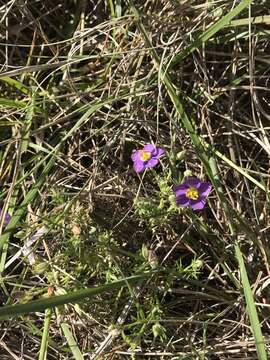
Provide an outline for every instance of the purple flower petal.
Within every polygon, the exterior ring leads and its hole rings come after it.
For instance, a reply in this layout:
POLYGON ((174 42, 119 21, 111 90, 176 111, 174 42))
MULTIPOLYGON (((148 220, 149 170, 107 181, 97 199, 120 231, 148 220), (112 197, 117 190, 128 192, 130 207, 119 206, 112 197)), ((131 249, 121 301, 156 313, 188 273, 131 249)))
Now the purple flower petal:
MULTIPOLYGON (((6 225, 10 222, 11 218, 11 216, 8 212, 7 214, 6 212, 4 220, 4 225, 6 225)), ((2 214, 2 209, 0 207, 0 218, 2 214)))
POLYGON ((159 162, 159 160, 155 158, 152 158, 146 162, 145 165, 146 168, 152 168, 156 166, 159 162))
POLYGON ((197 177, 191 176, 190 177, 186 177, 185 180, 184 184, 188 185, 190 187, 199 188, 200 184, 201 186, 201 182, 197 177))
POLYGON ((11 218, 11 215, 8 213, 6 213, 5 217, 4 222, 6 225, 10 222, 11 218))
POLYGON ((136 150, 135 152, 134 150, 131 156, 131 159, 134 161, 140 160, 140 151, 142 150, 136 150))
POLYGON ((158 158, 164 155, 165 154, 165 150, 161 148, 156 148, 154 154, 153 152, 153 156, 158 158))
POLYGON ((146 167, 145 163, 142 160, 138 159, 134 161, 133 166, 134 170, 138 173, 144 171, 146 167))
POLYGON ((181 196, 176 196, 176 202, 177 206, 184 207, 186 207, 190 205, 190 199, 189 199, 184 195, 179 195, 181 196))
POLYGON ((207 197, 211 191, 212 189, 212 185, 208 182, 204 182, 203 184, 202 182, 198 189, 200 196, 201 197, 207 197))
POLYGON ((188 189, 188 186, 185 184, 180 184, 182 185, 178 185, 174 186, 172 190, 175 192, 176 196, 181 195, 185 195, 188 189))
POLYGON ((205 206, 206 202, 205 199, 201 199, 203 198, 196 200, 190 200, 190 205, 193 210, 202 210, 205 206))
POLYGON ((149 143, 145 145, 143 149, 144 151, 153 153, 153 151, 154 153, 156 149, 155 146, 149 143))

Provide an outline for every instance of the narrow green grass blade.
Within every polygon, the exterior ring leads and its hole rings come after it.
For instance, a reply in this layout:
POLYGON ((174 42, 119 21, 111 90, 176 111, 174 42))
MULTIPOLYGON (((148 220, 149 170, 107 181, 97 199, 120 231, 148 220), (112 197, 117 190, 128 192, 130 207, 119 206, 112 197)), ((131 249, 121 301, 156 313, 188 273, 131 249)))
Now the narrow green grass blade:
MULTIPOLYGON (((243 258, 242 253, 238 244, 236 242, 235 249, 235 255, 238 261, 241 278, 241 284, 243 288, 249 317, 252 331, 255 339, 255 343, 259 360, 267 360, 267 358, 264 340, 261 330, 260 324, 254 300, 247 274, 243 258)), ((215 159, 212 156, 210 159, 210 164, 214 179, 217 185, 216 190, 222 200, 221 203, 225 211, 232 239, 236 239, 236 233, 237 229, 233 217, 235 213, 231 210, 227 201, 225 201, 223 191, 219 177, 219 174, 215 159)))
POLYGON ((252 291, 249 282, 244 262, 241 250, 238 244, 236 244, 235 249, 236 256, 238 261, 244 293, 247 306, 247 310, 249 317, 252 331, 254 336, 259 360, 267 360, 267 355, 265 347, 264 340, 261 329, 260 323, 255 305, 252 291))
POLYGON ((231 22, 231 20, 235 17, 241 12, 248 6, 251 4, 251 0, 243 0, 242 2, 231 11, 219 20, 213 25, 203 33, 191 44, 183 51, 175 56, 172 61, 171 64, 172 65, 182 60, 190 54, 208 40, 219 31, 231 22))
POLYGON ((35 94, 33 94, 33 95, 28 108, 27 107, 27 111, 24 124, 22 131, 22 135, 21 152, 22 153, 26 152, 28 147, 30 134, 31 124, 32 126, 32 120, 34 115, 35 101, 35 94))
POLYGON ((230 22, 227 26, 227 27, 231 27, 246 26, 250 24, 270 24, 270 15, 266 15, 262 16, 259 16, 248 18, 234 20, 230 22))
POLYGON ((82 354, 74 337, 70 329, 70 326, 66 323, 61 323, 61 328, 69 346, 71 351, 73 355, 75 360, 82 360, 84 359, 82 354))
MULTIPOLYGON (((224 155, 222 153, 215 149, 213 149, 214 154, 225 162, 232 168, 241 174, 245 177, 262 190, 267 193, 269 193, 269 189, 267 189, 267 187, 257 180, 246 171, 236 164, 231 160, 224 155)), ((210 148, 210 145, 205 142, 204 143, 207 148, 210 148)))
POLYGON ((111 17, 115 17, 115 12, 114 5, 112 0, 108 0, 109 4, 110 12, 111 13, 111 17))
POLYGON ((12 78, 8 77, 2 77, 1 79, 0 77, 0 81, 4 82, 9 85, 15 88, 25 94, 29 94, 30 92, 31 91, 20 82, 12 78))
MULTIPOLYGON (((35 325, 33 321, 28 319, 25 316, 23 323, 20 323, 23 325, 21 325, 25 333, 32 335, 30 336, 34 335, 36 339, 37 338, 42 338, 42 336, 43 332, 39 329, 39 327, 35 325)), ((58 351, 63 351, 63 347, 58 345, 56 341, 52 340, 49 336, 48 341, 48 345, 54 349, 58 351)))
POLYGON ((49 328, 52 312, 52 310, 50 309, 46 309, 45 314, 44 327, 43 332, 40 349, 38 360, 46 360, 47 356, 47 350, 49 338, 49 328))
POLYGON ((45 167, 42 173, 37 181, 30 190, 25 197, 23 201, 12 217, 4 232, 0 237, 0 250, 8 240, 10 235, 25 212, 29 203, 34 200, 39 190, 43 184, 49 171, 52 167, 55 161, 54 157, 53 156, 45 167))
POLYGON ((2 306, 0 309, 0 319, 5 319, 12 316, 16 316, 33 312, 38 312, 46 310, 46 309, 71 303, 79 302, 87 298, 91 298, 95 295, 105 292, 114 290, 137 282, 152 275, 152 273, 144 273, 140 275, 133 276, 111 283, 103 285, 93 288, 89 288, 69 293, 65 295, 55 296, 45 299, 41 299, 23 304, 10 305, 6 306, 2 306))
POLYGON ((4 98, 0 98, 0 106, 10 107, 19 108, 17 109, 24 108, 27 106, 27 102, 16 100, 12 100, 4 98))
MULTIPOLYGON (((1 250, 0 270, 0 274, 4 271, 6 259, 7 258, 8 246, 8 242, 5 242, 1 250)), ((19 192, 19 188, 17 187, 18 188, 13 189, 11 197, 9 203, 9 212, 13 217, 13 214, 14 208, 16 204, 17 198, 19 192)))

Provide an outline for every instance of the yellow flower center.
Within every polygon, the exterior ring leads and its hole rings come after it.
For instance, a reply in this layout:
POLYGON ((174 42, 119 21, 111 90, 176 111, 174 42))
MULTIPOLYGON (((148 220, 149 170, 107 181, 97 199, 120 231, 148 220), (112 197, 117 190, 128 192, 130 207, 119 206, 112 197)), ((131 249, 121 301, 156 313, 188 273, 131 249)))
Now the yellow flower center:
POLYGON ((187 190, 186 195, 186 197, 190 198, 188 199, 197 200, 199 198, 199 194, 197 189, 193 187, 191 187, 187 190))
POLYGON ((144 161, 148 161, 151 157, 151 152, 146 152, 148 151, 141 150, 140 157, 141 160, 144 161))

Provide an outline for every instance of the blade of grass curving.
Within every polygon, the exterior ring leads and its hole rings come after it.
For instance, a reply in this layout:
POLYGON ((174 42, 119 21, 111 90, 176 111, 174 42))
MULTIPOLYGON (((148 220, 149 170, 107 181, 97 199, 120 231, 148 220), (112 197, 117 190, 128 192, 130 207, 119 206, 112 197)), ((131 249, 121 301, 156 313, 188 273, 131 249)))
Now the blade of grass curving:
POLYGON ((88 288, 81 290, 69 293, 65 295, 55 296, 45 299, 41 299, 33 301, 23 304, 19 304, 4 306, 0 307, 0 319, 6 319, 12 316, 16 316, 30 313, 43 311, 47 309, 63 305, 70 303, 74 303, 79 302, 87 298, 91 298, 95 295, 103 293, 103 292, 112 291, 121 287, 130 285, 139 281, 152 275, 152 271, 148 273, 142 273, 142 274, 129 277, 107 284, 95 287, 96 288, 88 288))
POLYGON ((47 356, 47 350, 49 338, 49 327, 51 319, 52 311, 51 309, 46 309, 45 314, 44 326, 43 331, 41 343, 38 360, 46 360, 47 356))
POLYGON ((270 194, 269 189, 268 191, 267 187, 257 180, 246 171, 236 164, 235 163, 220 152, 217 150, 211 147, 207 142, 202 139, 202 141, 206 147, 212 151, 213 151, 214 154, 225 162, 235 170, 239 173, 241 174, 249 180, 258 187, 265 192, 270 194))
MULTIPOLYGON (((133 95, 138 96, 144 95, 144 91, 132 92, 132 93, 128 91, 116 97, 110 97, 106 100, 103 100, 98 103, 90 104, 81 107, 81 110, 78 109, 72 113, 72 117, 79 113, 83 112, 83 115, 69 132, 59 142, 55 147, 47 152, 47 156, 43 158, 34 165, 33 166, 30 171, 29 171, 22 177, 20 179, 17 185, 19 185, 38 169, 42 165, 53 155, 56 154, 59 149, 65 140, 71 136, 78 128, 89 120, 91 115, 96 111, 100 109, 102 106, 113 103, 115 101, 122 100, 133 95), (90 109, 86 109, 90 106, 90 109)), ((53 125, 40 126, 38 130, 45 130, 53 125)), ((96 136, 101 130, 99 129, 92 133, 96 136)), ((4 191, 2 195, 6 194, 4 191)), ((32 132, 35 133, 35 131, 32 132)))
POLYGON ((0 77, 0 81, 4 82, 20 91, 25 94, 30 94, 31 91, 25 86, 20 82, 16 80, 9 77, 2 77, 1 79, 0 77))
MULTIPOLYGON (((262 333, 259 319, 253 295, 249 281, 245 265, 242 254, 236 234, 237 228, 234 223, 233 214, 230 209, 227 201, 221 201, 224 210, 228 221, 228 225, 232 239, 234 239, 234 243, 235 255, 237 259, 239 266, 242 287, 243 287, 245 299, 247 306, 247 310, 251 326, 251 328, 255 341, 256 348, 259 360, 267 360, 267 356, 264 339, 262 333)), ((215 159, 212 156, 210 159, 210 164, 212 172, 217 184, 219 184, 218 188, 216 188, 217 193, 218 193, 221 199, 225 198, 219 177, 219 174, 215 159)))
POLYGON ((24 199, 15 212, 6 228, 4 232, 0 237, 0 249, 2 249, 5 243, 8 241, 9 237, 16 227, 17 224, 21 218, 24 214, 27 208, 27 205, 32 202, 35 198, 39 190, 42 186, 46 179, 48 173, 52 167, 55 161, 55 157, 52 157, 45 167, 42 173, 35 184, 33 186, 26 195, 24 199))
POLYGON ((230 24, 231 20, 235 17, 247 7, 251 4, 251 0, 242 0, 240 4, 237 6, 231 11, 219 20, 213 25, 203 33, 191 44, 184 50, 179 54, 176 55, 172 60, 170 64, 170 66, 174 65, 179 62, 181 61, 208 40, 219 31, 225 27, 226 25, 230 24))
POLYGON ((61 323, 60 325, 64 335, 75 360, 82 360, 84 359, 82 354, 74 337, 70 329, 70 326, 66 323, 61 323))

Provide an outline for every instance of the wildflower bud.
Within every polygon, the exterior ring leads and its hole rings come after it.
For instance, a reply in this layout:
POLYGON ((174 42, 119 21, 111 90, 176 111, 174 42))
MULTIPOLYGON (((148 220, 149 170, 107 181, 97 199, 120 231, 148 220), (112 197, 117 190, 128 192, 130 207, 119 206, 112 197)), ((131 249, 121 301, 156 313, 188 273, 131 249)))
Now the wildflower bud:
POLYGON ((186 154, 186 150, 185 150, 178 152, 176 155, 176 159, 177 161, 181 161, 185 159, 186 154))
POLYGON ((148 258, 148 250, 146 245, 144 244, 143 243, 141 251, 142 255, 145 260, 148 258))
MULTIPOLYGON (((8 213, 6 213, 4 219, 4 227, 9 224, 9 223, 11 219, 11 215, 8 213)), ((2 215, 2 210, 0 207, 0 218, 2 215)))
POLYGON ((48 266, 48 263, 44 262, 39 262, 35 264, 33 269, 35 274, 39 274, 39 275, 44 273, 48 268, 49 264, 48 266))
POLYGON ((77 235, 77 236, 81 234, 81 230, 80 226, 76 225, 74 225, 71 230, 73 234, 73 235, 77 235))
POLYGON ((155 251, 150 249, 148 252, 148 261, 151 267, 152 268, 156 268, 158 264, 158 259, 157 255, 155 251))
POLYGON ((183 175, 184 175, 184 178, 192 176, 192 172, 191 171, 187 169, 187 171, 186 169, 183 175))
POLYGON ((47 291, 48 297, 50 297, 54 295, 54 287, 53 286, 49 286, 48 290, 47 291))

